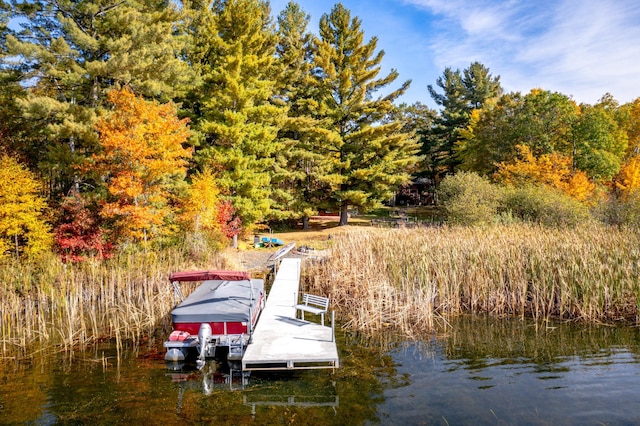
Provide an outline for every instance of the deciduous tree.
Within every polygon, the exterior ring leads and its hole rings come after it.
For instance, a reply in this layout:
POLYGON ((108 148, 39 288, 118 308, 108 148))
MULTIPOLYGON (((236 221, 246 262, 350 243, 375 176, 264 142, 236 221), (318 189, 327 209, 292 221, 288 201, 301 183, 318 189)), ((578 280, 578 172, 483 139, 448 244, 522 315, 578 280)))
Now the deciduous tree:
POLYGON ((581 115, 572 128, 572 134, 574 149, 574 162, 576 167, 586 172, 591 178, 604 182, 610 181, 620 170, 628 144, 628 137, 626 132, 619 127, 614 115, 616 111, 613 111, 601 103, 593 106, 587 105, 581 105, 581 115))
POLYGON ((574 170, 572 166, 572 159, 556 152, 549 154, 543 154, 538 157, 534 156, 530 147, 523 145, 518 145, 519 157, 510 163, 499 163, 495 178, 501 183, 518 187, 530 185, 546 185, 561 191, 581 202, 590 202, 595 189, 595 186, 584 171, 574 170))
POLYGON ((33 257, 49 250, 52 242, 52 237, 49 226, 45 219, 47 205, 45 201, 39 194, 42 189, 41 185, 27 168, 5 154, 0 154, 0 257, 11 255, 33 257))
POLYGON ((523 97, 520 93, 505 94, 495 102, 488 102, 481 110, 477 110, 472 114, 468 127, 460 132, 461 137, 456 146, 456 154, 461 161, 462 169, 489 175, 495 171, 497 163, 512 161, 517 154, 516 145, 527 145, 534 156, 557 152, 573 159, 575 154, 573 135, 574 124, 579 120, 580 107, 567 96, 557 93, 535 89, 523 97))
POLYGON ((97 208, 91 208, 83 196, 74 192, 63 200, 60 206, 61 214, 60 221, 55 230, 55 248, 65 262, 81 262, 92 256, 100 259, 110 257, 112 246, 106 240, 106 236, 101 227, 100 219, 97 214, 97 208))
POLYGON ((96 126, 100 136, 101 152, 92 156, 93 167, 103 178, 108 191, 108 196, 101 209, 101 216, 112 222, 117 241, 149 241, 172 233, 175 220, 171 203, 175 195, 176 186, 182 183, 186 174, 187 159, 191 157, 191 150, 183 147, 189 135, 186 119, 178 120, 174 104, 160 104, 137 97, 128 89, 110 91, 108 97, 115 107, 112 113, 100 119, 96 126))

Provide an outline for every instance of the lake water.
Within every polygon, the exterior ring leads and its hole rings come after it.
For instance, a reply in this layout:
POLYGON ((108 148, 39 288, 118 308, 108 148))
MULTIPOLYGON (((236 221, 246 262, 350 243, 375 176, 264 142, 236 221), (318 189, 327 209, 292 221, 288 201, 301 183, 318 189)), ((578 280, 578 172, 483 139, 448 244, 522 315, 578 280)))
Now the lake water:
POLYGON ((566 323, 535 323, 516 319, 493 320, 486 318, 464 317, 453 322, 436 335, 423 340, 408 342, 385 336, 372 341, 345 333, 338 337, 342 367, 332 375, 330 369, 274 374, 254 374, 245 381, 239 373, 232 376, 221 366, 210 361, 202 370, 186 368, 176 371, 166 368, 159 344, 137 351, 124 351, 118 359, 114 346, 107 346, 72 357, 35 357, 28 363, 4 362, 0 369, 0 424, 120 424, 175 425, 223 423, 227 424, 416 425, 473 425, 482 424, 579 425, 592 424, 625 425, 640 424, 640 330, 636 327, 589 326, 566 323))

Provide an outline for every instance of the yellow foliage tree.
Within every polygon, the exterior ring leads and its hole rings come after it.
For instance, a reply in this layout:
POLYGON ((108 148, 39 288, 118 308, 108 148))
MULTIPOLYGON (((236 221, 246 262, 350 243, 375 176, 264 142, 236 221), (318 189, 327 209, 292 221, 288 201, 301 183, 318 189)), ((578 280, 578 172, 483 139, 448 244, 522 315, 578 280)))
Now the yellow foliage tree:
POLYGON ((50 249, 52 242, 52 235, 49 226, 45 220, 44 213, 46 209, 46 201, 39 195, 40 185, 31 172, 11 157, 3 154, 0 158, 0 257, 10 256, 12 252, 18 257, 22 255, 33 257, 50 249))
POLYGON ((172 233, 171 223, 174 212, 170 202, 175 188, 184 178, 188 159, 193 153, 181 145, 187 141, 189 133, 186 119, 177 119, 176 109, 173 104, 159 104, 136 97, 128 88, 108 92, 108 99, 114 106, 113 112, 99 120, 96 126, 100 136, 101 152, 92 157, 95 168, 106 181, 109 197, 102 205, 101 215, 111 222, 118 241, 147 242, 156 237, 166 236, 172 233))
POLYGON ((494 176, 496 180, 508 185, 520 186, 526 184, 543 184, 559 190, 579 201, 587 203, 594 194, 596 186, 588 177, 585 172, 579 170, 573 171, 572 162, 570 158, 556 152, 549 154, 544 154, 536 158, 529 147, 524 145, 517 145, 518 157, 512 163, 498 163, 498 169, 494 176))
POLYGON ((615 185, 619 190, 623 199, 628 199, 630 195, 636 193, 640 188, 640 157, 632 155, 622 167, 621 170, 615 180, 615 185))
POLYGON ((195 233, 209 233, 220 230, 220 224, 218 220, 218 211, 220 202, 218 189, 215 177, 210 169, 206 168, 201 172, 195 174, 192 179, 192 183, 187 192, 187 196, 185 200, 181 219, 186 229, 195 233))
POLYGON ((638 98, 623 107, 628 111, 628 117, 624 125, 624 127, 628 136, 628 155, 637 155, 640 150, 640 98, 638 98))

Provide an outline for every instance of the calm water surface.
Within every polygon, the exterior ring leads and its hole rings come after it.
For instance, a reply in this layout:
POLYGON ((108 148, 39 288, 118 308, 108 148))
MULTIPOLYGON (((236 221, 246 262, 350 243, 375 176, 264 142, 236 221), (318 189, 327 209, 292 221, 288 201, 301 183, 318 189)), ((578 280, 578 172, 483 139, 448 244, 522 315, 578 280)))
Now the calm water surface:
POLYGON ((426 424, 447 425, 482 424, 581 425, 590 424, 627 425, 640 424, 640 329, 632 327, 613 327, 552 323, 535 324, 519 320, 493 320, 467 317, 455 321, 435 337, 417 342, 397 341, 388 336, 376 341, 367 341, 349 335, 341 336, 340 346, 342 367, 333 375, 327 370, 251 376, 247 382, 238 374, 231 376, 220 366, 210 362, 201 370, 186 369, 172 371, 150 351, 126 351, 118 361, 113 347, 103 347, 89 353, 75 354, 74 359, 34 357, 30 363, 4 363, 0 368, 0 424, 182 424, 228 424, 415 425, 426 424))
POLYGON ((405 344, 390 352, 396 364, 396 374, 406 378, 405 385, 384 390, 385 400, 376 408, 380 423, 394 425, 440 424, 590 425, 640 425, 640 334, 637 328, 590 327, 567 324, 546 324, 540 327, 518 321, 466 320, 457 321, 451 333, 436 341, 405 344))

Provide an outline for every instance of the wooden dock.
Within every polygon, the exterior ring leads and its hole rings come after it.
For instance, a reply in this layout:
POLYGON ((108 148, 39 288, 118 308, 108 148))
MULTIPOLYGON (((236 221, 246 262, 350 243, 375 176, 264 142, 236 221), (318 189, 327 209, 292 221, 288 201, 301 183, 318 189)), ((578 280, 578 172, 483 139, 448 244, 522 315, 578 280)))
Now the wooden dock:
POLYGON ((242 371, 265 370, 277 370, 339 368, 339 360, 332 326, 325 326, 296 318, 295 306, 299 292, 301 259, 287 258, 282 260, 258 323, 253 333, 251 342, 248 346, 242 359, 242 371))

